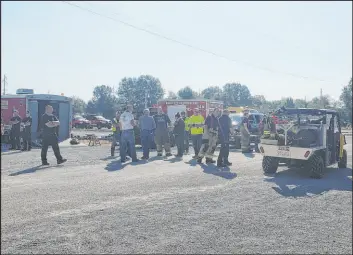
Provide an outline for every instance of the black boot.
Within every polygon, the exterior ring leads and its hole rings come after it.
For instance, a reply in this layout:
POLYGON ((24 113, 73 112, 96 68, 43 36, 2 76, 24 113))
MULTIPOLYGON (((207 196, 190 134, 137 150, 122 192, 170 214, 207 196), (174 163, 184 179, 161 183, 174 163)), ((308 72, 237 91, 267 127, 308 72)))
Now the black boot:
POLYGON ((206 158, 206 164, 212 164, 216 162, 217 161, 215 161, 212 159, 206 158))
POLYGON ((111 148, 111 156, 113 157, 115 152, 115 148, 111 148))
POLYGON ((57 164, 62 164, 66 162, 68 160, 63 158, 62 159, 57 161, 57 164))
POLYGON ((232 166, 232 163, 228 161, 225 161, 225 165, 230 166, 232 166))
POLYGON ((225 166, 227 165, 222 162, 217 162, 217 167, 227 167, 225 166))

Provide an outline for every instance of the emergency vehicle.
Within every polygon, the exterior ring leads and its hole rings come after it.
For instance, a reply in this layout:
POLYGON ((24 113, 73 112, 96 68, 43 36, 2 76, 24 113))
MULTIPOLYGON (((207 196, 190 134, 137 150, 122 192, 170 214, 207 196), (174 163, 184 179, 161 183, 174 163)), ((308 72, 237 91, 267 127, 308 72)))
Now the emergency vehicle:
POLYGON ((58 137, 60 142, 70 137, 72 126, 72 102, 71 98, 62 95, 44 94, 34 94, 33 89, 18 89, 15 94, 1 95, 1 112, 5 125, 8 124, 13 115, 14 109, 18 110, 20 118, 24 118, 27 110, 30 112, 32 119, 32 141, 39 139, 40 124, 40 120, 45 111, 45 106, 49 104, 53 106, 54 113, 58 118, 60 122, 58 137))
POLYGON ((194 109, 198 108, 200 110, 200 114, 206 119, 207 116, 216 108, 223 110, 223 105, 224 105, 222 101, 211 100, 205 99, 190 99, 186 100, 180 99, 164 99, 158 101, 158 106, 162 107, 163 112, 165 112, 169 117, 172 122, 174 122, 176 112, 180 112, 185 111, 187 114, 187 116, 191 116, 193 113, 194 109))

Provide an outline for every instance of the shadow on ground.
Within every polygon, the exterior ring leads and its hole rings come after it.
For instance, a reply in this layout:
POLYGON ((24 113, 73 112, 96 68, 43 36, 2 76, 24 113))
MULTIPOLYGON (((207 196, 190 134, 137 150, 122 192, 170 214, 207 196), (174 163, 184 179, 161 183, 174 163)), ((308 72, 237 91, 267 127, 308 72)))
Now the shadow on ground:
POLYGON ((129 162, 121 163, 121 161, 120 160, 116 160, 116 161, 109 162, 105 168, 108 172, 117 171, 124 169, 127 165, 132 165, 132 166, 145 164, 148 162, 144 160, 140 160, 137 162, 129 162))
POLYGON ((38 170, 42 170, 55 167, 60 167, 64 165, 51 165, 47 166, 40 165, 33 167, 29 168, 13 173, 9 174, 9 176, 15 176, 23 174, 27 174, 36 172, 38 170))
POLYGON ((207 165, 205 164, 200 164, 201 168, 202 168, 204 173, 209 174, 210 174, 230 180, 235 178, 237 175, 236 173, 232 172, 230 172, 230 168, 228 167, 219 168, 216 166, 212 164, 207 165))
POLYGON ((325 173, 323 179, 314 179, 310 178, 307 172, 303 169, 294 169, 294 168, 279 172, 272 176, 268 175, 265 179, 265 181, 274 183, 277 187, 272 187, 276 192, 283 196, 288 197, 309 197, 317 195, 321 195, 331 190, 344 191, 352 191, 352 169, 348 168, 344 169, 330 168, 325 169, 325 173))
POLYGON ((173 158, 172 158, 164 160, 165 161, 172 163, 175 163, 183 161, 183 158, 181 157, 175 157, 173 158))
POLYGON ((19 150, 14 150, 16 151, 12 150, 8 150, 10 151, 3 151, 2 150, 1 155, 8 155, 20 153, 23 151, 19 150))

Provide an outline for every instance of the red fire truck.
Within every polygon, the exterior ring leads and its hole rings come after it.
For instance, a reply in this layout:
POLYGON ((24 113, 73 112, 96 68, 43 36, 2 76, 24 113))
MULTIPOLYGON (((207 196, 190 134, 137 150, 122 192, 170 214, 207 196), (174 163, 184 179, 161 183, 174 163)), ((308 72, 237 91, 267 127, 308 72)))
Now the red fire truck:
POLYGON ((62 141, 70 137, 71 130, 72 126, 72 102, 70 98, 63 96, 48 94, 34 94, 32 89, 18 89, 15 95, 1 95, 1 112, 4 123, 7 127, 15 109, 19 111, 20 118, 24 118, 27 110, 30 111, 32 118, 32 142, 39 138, 38 137, 40 117, 44 114, 45 110, 45 106, 49 104, 53 106, 55 116, 58 116, 60 122, 59 133, 59 141, 62 141))
POLYGON ((178 112, 185 111, 187 114, 187 116, 191 116, 193 114, 193 110, 197 107, 200 111, 201 114, 205 119, 213 109, 218 108, 223 110, 223 103, 222 101, 218 101, 205 99, 191 99, 187 100, 177 99, 165 99, 163 100, 158 101, 158 106, 161 106, 164 112, 168 115, 172 122, 173 122, 175 118, 175 114, 178 112))

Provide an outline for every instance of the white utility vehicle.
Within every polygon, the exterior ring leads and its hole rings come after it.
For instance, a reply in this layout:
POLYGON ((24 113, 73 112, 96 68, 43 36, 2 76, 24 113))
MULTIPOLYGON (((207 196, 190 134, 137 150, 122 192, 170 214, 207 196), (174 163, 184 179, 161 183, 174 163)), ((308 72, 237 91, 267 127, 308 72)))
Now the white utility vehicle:
POLYGON ((346 144, 345 137, 341 132, 339 115, 336 111, 327 109, 310 109, 306 108, 292 109, 281 108, 273 114, 281 120, 280 124, 273 123, 273 118, 268 118, 264 133, 258 146, 260 153, 264 156, 262 166, 264 173, 276 173, 280 162, 285 162, 290 167, 303 167, 307 169, 312 178, 322 178, 325 167, 338 163, 339 168, 347 168, 347 151, 342 147, 346 144))

